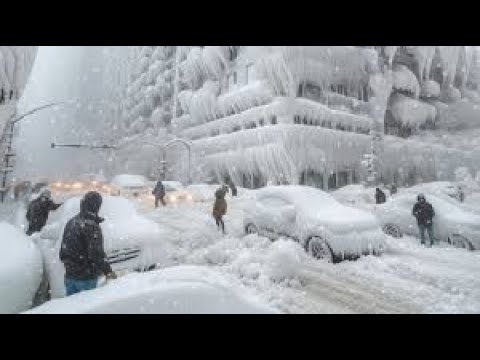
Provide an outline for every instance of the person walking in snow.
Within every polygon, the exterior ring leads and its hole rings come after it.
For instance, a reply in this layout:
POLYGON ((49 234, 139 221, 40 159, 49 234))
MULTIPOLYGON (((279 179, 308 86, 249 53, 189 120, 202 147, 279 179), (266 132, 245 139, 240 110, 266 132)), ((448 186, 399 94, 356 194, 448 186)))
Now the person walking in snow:
POLYGON ((238 192, 237 188, 231 179, 229 179, 227 184, 228 184, 229 188, 230 186, 231 192, 233 197, 237 197, 238 196, 238 192))
POLYGON ((152 193, 155 197, 155 208, 158 208, 159 204, 160 201, 164 207, 165 205, 166 207, 166 203, 164 199, 166 193, 165 192, 165 188, 161 180, 158 180, 158 181, 152 193))
POLYGON ((398 191, 397 186, 394 184, 391 185, 391 191, 390 189, 391 195, 395 195, 398 191))
POLYGON ((65 279, 66 295, 69 296, 84 291, 93 289, 97 287, 98 279, 101 275, 105 275, 109 279, 117 279, 116 275, 107 261, 104 249, 103 235, 100 225, 104 220, 98 214, 102 204, 102 196, 96 192, 88 192, 81 201, 79 214, 69 220, 64 231, 60 253, 60 260, 65 264, 65 279))
POLYGON ((426 201, 425 195, 421 194, 417 198, 418 202, 414 205, 412 213, 416 217, 419 230, 421 238, 421 244, 424 245, 425 243, 425 231, 427 229, 430 241, 430 246, 433 246, 434 242, 433 225, 433 220, 435 213, 432 205, 426 201))
POLYGON ((376 192, 375 196, 376 200, 376 204, 384 204, 386 201, 386 196, 384 192, 379 188, 376 188, 376 192))
POLYGON ((224 185, 216 191, 215 196, 216 198, 213 209, 213 216, 216 222, 217 227, 222 230, 222 233, 225 234, 225 227, 223 219, 223 216, 225 216, 227 211, 227 203, 225 197, 228 191, 228 186, 224 185))
POLYGON ((58 209, 62 204, 57 204, 53 202, 51 198, 51 194, 50 190, 44 190, 38 198, 34 200, 29 204, 27 212, 26 217, 29 223, 28 228, 26 234, 30 236, 34 233, 41 231, 47 222, 50 211, 54 211, 58 209))

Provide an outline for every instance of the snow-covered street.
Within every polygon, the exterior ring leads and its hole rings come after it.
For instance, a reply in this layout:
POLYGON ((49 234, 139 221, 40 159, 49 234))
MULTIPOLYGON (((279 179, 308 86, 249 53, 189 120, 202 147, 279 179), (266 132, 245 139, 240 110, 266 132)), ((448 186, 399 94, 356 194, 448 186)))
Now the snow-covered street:
POLYGON ((411 237, 400 239, 388 238, 388 251, 380 257, 373 256, 363 257, 356 261, 348 261, 334 265, 312 259, 294 242, 282 239, 274 243, 263 237, 243 234, 242 208, 248 205, 248 199, 233 199, 231 203, 231 210, 225 221, 229 235, 221 237, 210 215, 211 203, 200 203, 163 208, 148 212, 148 216, 166 228, 170 241, 175 245, 172 257, 180 264, 191 264, 212 266, 223 272, 235 275, 246 285, 255 289, 262 298, 280 310, 289 313, 480 313, 480 253, 453 248, 445 244, 436 245, 433 249, 420 246, 418 239, 411 237))

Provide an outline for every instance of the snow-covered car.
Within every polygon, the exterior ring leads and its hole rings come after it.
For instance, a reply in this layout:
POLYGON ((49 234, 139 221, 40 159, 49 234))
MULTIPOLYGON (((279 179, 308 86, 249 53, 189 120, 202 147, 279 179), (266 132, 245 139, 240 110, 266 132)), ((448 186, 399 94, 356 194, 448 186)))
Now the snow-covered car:
POLYGON ((19 229, 5 222, 0 222, 0 314, 12 314, 27 310, 31 307, 36 292, 40 285, 42 277, 42 258, 39 250, 28 236, 27 236, 19 229))
POLYGON ((189 202, 193 201, 193 197, 191 193, 184 187, 182 183, 175 181, 164 181, 163 184, 164 185, 166 194, 165 199, 168 204, 175 204, 183 202, 189 202))
MULTIPOLYGON (((133 271, 146 271, 151 270, 157 266, 162 266, 168 263, 168 245, 163 229, 156 223, 138 214, 132 201, 122 197, 104 196, 100 214, 105 220, 101 225, 104 238, 105 251, 113 270, 119 273, 133 271)), ((40 234, 35 237, 46 260, 46 266, 50 285, 53 297, 64 297, 64 289, 63 280, 65 269, 59 258, 59 253, 64 229, 67 222, 79 212, 81 197, 75 197, 68 200, 56 211, 51 213, 49 221, 40 234)))
MULTIPOLYGON (((472 212, 466 211, 461 205, 434 195, 428 194, 426 196, 427 201, 431 203, 435 211, 434 224, 434 234, 437 241, 442 241, 447 242, 455 246, 472 250, 476 249, 480 249, 480 216, 472 212)), ((391 236, 399 238, 406 234, 419 237, 419 232, 416 220, 412 213, 413 206, 417 200, 415 194, 410 194, 406 193, 395 197, 384 204, 375 206, 373 210, 382 224, 384 232, 391 236)))
POLYGON ((111 182, 110 185, 116 190, 116 194, 125 197, 134 198, 138 198, 146 196, 150 194, 152 190, 150 184, 150 183, 146 177, 141 175, 122 174, 114 177, 111 182))
POLYGON ((365 211, 345 206, 336 201, 332 196, 320 190, 304 186, 275 186, 262 189, 256 191, 256 197, 250 208, 245 211, 244 222, 245 231, 249 234, 256 233, 274 239, 284 236, 291 238, 299 242, 309 254, 318 259, 322 258, 332 262, 338 262, 345 259, 354 259, 367 254, 381 254, 385 248, 385 236, 375 216, 365 211))
POLYGON ((263 302, 250 290, 236 280, 226 276, 213 269, 200 266, 176 266, 170 268, 154 271, 147 274, 129 274, 92 291, 87 291, 67 298, 53 300, 41 306, 26 312, 28 314, 274 314, 279 312, 263 302))
POLYGON ((422 193, 426 195, 433 195, 442 198, 452 199, 460 203, 462 190, 459 185, 453 182, 443 181, 437 181, 433 182, 419 184, 408 188, 401 189, 401 193, 410 193, 418 195, 418 194, 422 193))

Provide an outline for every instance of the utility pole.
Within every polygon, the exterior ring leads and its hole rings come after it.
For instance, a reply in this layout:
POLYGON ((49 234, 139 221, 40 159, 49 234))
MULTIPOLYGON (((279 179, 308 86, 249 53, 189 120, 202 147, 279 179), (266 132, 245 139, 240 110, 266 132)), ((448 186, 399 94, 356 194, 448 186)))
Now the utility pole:
POLYGON ((64 103, 53 103, 38 107, 16 118, 12 115, 7 122, 5 129, 0 140, 0 145, 7 147, 3 156, 2 166, 0 170, 2 177, 0 192, 1 196, 1 202, 4 203, 7 190, 7 182, 9 173, 13 172, 12 159, 15 155, 13 151, 13 139, 15 127, 16 124, 25 118, 37 112, 51 107, 56 106, 63 104, 64 103))

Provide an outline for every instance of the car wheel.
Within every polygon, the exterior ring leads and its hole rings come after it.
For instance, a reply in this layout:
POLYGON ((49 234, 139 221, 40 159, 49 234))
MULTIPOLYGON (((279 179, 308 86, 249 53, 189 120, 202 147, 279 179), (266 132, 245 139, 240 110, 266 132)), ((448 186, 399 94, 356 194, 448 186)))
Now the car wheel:
POLYGON ((452 245, 457 248, 461 248, 466 249, 471 251, 475 250, 471 242, 465 237, 459 234, 451 234, 448 238, 448 243, 452 245))
POLYGON ((249 223, 245 228, 245 230, 246 234, 250 235, 251 234, 258 234, 258 230, 257 226, 251 223, 249 223))
POLYGON ((403 236, 403 234, 401 230, 397 225, 391 224, 386 224, 383 228, 383 232, 388 235, 394 238, 402 238, 403 236))
POLYGON ((331 249, 327 241, 319 237, 313 237, 307 242, 306 246, 306 250, 309 255, 316 259, 321 260, 325 260, 330 263, 334 263, 334 257, 331 249))

